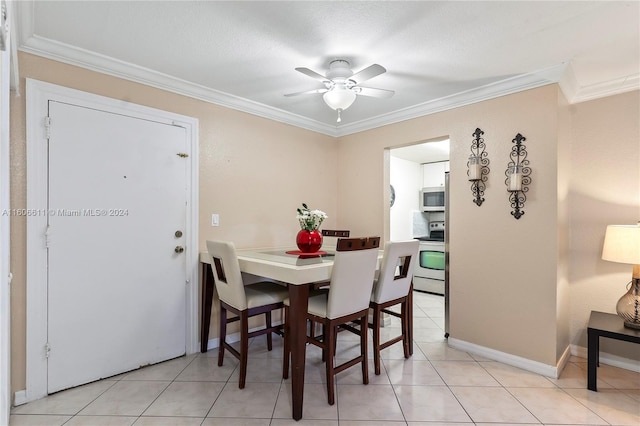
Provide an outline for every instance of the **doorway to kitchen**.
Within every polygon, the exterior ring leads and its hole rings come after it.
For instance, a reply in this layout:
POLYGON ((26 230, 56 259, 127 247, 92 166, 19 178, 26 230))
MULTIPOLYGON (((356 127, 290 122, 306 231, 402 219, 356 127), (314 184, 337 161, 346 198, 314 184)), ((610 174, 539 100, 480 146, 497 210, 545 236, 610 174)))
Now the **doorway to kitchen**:
POLYGON ((448 331, 448 281, 446 240, 448 220, 447 203, 448 199, 449 151, 450 142, 448 136, 404 147, 390 149, 389 164, 389 178, 394 199, 389 212, 389 232, 391 241, 415 239, 420 241, 419 257, 414 270, 414 290, 442 296, 445 319, 445 331, 448 331))

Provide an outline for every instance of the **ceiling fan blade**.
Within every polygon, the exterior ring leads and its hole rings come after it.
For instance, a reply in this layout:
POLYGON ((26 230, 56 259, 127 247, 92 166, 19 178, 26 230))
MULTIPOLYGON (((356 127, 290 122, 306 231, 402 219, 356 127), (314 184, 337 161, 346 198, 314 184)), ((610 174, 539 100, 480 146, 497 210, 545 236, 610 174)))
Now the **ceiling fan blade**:
POLYGON ((356 89, 360 89, 356 93, 360 95, 379 98, 389 98, 393 96, 395 92, 391 90, 382 89, 356 86, 355 90, 356 89))
POLYGON ((304 67, 297 67, 299 68, 295 68, 295 70, 304 74, 310 77, 320 81, 324 83, 330 81, 327 77, 323 76, 316 72, 304 67))
POLYGON ((316 89, 307 91, 291 93, 283 95, 289 97, 301 95, 311 94, 315 94, 324 93, 328 91, 326 88, 321 88, 323 89, 316 89))
POLYGON ((386 72, 385 68, 378 64, 373 64, 368 67, 349 77, 349 80, 354 80, 357 84, 377 76, 386 72))

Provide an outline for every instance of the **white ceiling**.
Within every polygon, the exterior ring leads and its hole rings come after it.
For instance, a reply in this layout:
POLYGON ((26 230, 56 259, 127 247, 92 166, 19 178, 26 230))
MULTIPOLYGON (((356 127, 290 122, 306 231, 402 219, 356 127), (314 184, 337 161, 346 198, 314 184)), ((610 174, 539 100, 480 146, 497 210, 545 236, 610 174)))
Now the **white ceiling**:
POLYGON ((390 155, 394 157, 421 164, 425 163, 445 161, 449 160, 450 156, 450 142, 448 138, 444 140, 425 142, 404 147, 396 148, 390 150, 390 155))
POLYGON ((579 1, 481 1, 459 2, 435 1, 292 1, 234 2, 209 1, 22 1, 15 3, 18 49, 212 102, 334 136, 338 136, 558 81, 570 102, 577 102, 640 88, 640 2, 579 1), (342 123, 336 123, 336 112, 325 105, 320 94, 285 98, 284 94, 324 87, 321 83, 294 70, 303 66, 325 75, 331 59, 348 59, 355 72, 377 62, 388 71, 366 82, 366 86, 395 90, 395 95, 388 100, 360 96, 342 116, 342 123))

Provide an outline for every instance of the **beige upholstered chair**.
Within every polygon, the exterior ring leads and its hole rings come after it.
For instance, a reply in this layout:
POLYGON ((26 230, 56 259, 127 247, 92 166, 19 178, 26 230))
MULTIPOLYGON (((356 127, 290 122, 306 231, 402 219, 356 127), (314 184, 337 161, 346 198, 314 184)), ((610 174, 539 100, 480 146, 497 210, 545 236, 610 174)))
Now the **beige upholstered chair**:
POLYGON ((244 389, 246 379, 248 343, 250 337, 267 334, 268 350, 272 350, 272 333, 282 333, 282 325, 273 326, 271 322, 271 311, 284 307, 283 302, 289 295, 286 286, 271 282, 261 282, 245 286, 242 277, 234 245, 229 242, 207 241, 207 247, 211 260, 211 265, 217 291, 220 299, 220 342, 218 356, 218 365, 223 366, 225 348, 240 361, 239 389, 244 389), (226 324, 240 320, 240 350, 238 351, 226 342, 226 324), (264 313, 266 324, 265 328, 248 333, 248 318, 264 313), (236 315, 233 319, 227 317, 228 310, 236 315))
MULTIPOLYGON (((323 349, 323 357, 326 363, 328 402, 332 406, 335 401, 334 390, 335 374, 360 363, 362 367, 363 383, 368 384, 367 344, 368 338, 368 324, 367 320, 374 277, 377 262, 380 237, 363 238, 339 239, 328 292, 323 293, 310 297, 307 316, 307 320, 322 324, 323 336, 307 336, 307 342, 323 349), (334 366, 337 340, 336 335, 338 327, 346 329, 360 336, 360 355, 338 366, 334 366), (360 328, 353 327, 349 323, 359 321, 360 328)), ((288 378, 290 348, 287 333, 287 308, 285 308, 285 340, 283 370, 283 377, 288 378)))
POLYGON ((378 277, 374 282, 370 305, 373 310, 373 324, 369 324, 373 331, 373 344, 375 371, 376 376, 380 374, 380 354, 381 350, 401 341, 403 342, 404 357, 409 359, 409 344, 410 309, 408 305, 409 293, 413 276, 414 264, 417 258, 419 249, 419 241, 386 242, 383 259, 378 277), (382 312, 401 318, 401 335, 380 344, 380 334, 381 316, 382 312), (401 305, 400 313, 386 309, 399 304, 401 305))
MULTIPOLYGON (((337 243, 340 238, 348 238, 350 234, 350 230, 340 230, 322 229, 321 233, 323 237, 323 243, 321 248, 323 251, 336 252, 337 243)), ((327 291, 330 283, 328 282, 318 282, 313 285, 310 296, 315 296, 327 291)), ((309 324, 310 335, 313 336, 315 331, 315 324, 311 320, 309 324)))

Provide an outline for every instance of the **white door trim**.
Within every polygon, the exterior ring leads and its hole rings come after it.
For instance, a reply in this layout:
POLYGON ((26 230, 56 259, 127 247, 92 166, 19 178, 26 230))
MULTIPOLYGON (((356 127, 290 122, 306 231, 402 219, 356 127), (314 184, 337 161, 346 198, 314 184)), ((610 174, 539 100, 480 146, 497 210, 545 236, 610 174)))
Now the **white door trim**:
POLYGON ((0 217, 0 424, 8 424, 9 420, 11 403, 10 335, 10 286, 11 282, 10 261, 10 214, 4 214, 10 207, 10 137, 9 133, 10 113, 10 91, 11 67, 15 50, 15 43, 12 36, 13 26, 12 2, 7 2, 3 0, 1 5, 6 6, 6 14, 9 26, 5 43, 6 49, 0 52, 0 209, 3 213, 0 217))
MULTIPOLYGON (((47 145, 45 119, 49 100, 53 100, 178 126, 186 129, 191 174, 188 183, 186 229, 187 292, 186 297, 186 354, 195 353, 198 349, 198 151, 198 119, 155 109, 31 79, 26 79, 27 209, 33 212, 42 212, 47 210, 47 145)), ((29 402, 47 395, 47 365, 45 353, 45 345, 47 341, 47 256, 45 235, 47 224, 47 216, 36 214, 27 217, 27 289, 26 388, 16 400, 16 404, 29 402)))

